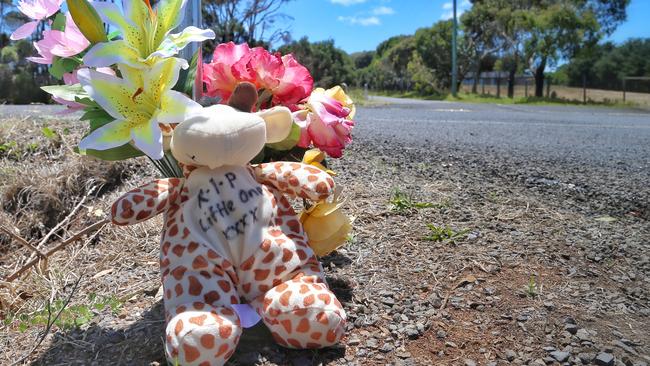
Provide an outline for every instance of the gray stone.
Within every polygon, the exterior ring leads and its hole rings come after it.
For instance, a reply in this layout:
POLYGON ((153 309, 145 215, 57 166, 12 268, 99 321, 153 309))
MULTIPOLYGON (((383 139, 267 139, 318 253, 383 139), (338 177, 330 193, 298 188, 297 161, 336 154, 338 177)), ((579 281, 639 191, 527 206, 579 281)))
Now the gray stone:
POLYGON ((398 351, 394 354, 398 357, 403 359, 407 359, 412 357, 411 353, 407 351, 398 351))
POLYGON ((638 355, 638 353, 631 347, 622 342, 617 340, 617 341, 612 342, 614 343, 612 344, 621 348, 627 352, 627 353, 635 355, 638 355))
POLYGON ((439 330, 436 334, 437 338, 442 339, 446 338, 447 334, 444 330, 439 330))
POLYGON ((369 348, 375 349, 378 347, 378 343, 376 339, 372 338, 371 338, 367 340, 365 346, 369 348))
POLYGON ((573 318, 569 316, 565 318, 564 321, 565 324, 577 324, 576 320, 573 318))
POLYGON ((350 338, 347 343, 348 345, 353 346, 359 345, 361 342, 361 340, 357 337, 354 336, 350 338))
POLYGON ((545 301, 543 304, 546 309, 550 311, 554 310, 555 309, 555 305, 554 303, 549 301, 545 301))
POLYGON ((517 356, 515 351, 511 350, 512 349, 508 349, 506 350, 505 351, 505 356, 506 360, 511 361, 513 361, 516 357, 517 356))
POLYGON ((465 359, 464 361, 464 365, 467 366, 475 366, 477 365, 475 361, 470 359, 465 359))
POLYGON ((417 339, 420 333, 416 330, 418 329, 413 328, 409 327, 411 328, 407 328, 405 334, 411 339, 417 339))
POLYGON ((597 355, 593 362, 597 365, 602 366, 613 366, 615 363, 615 359, 613 355, 609 353, 602 352, 597 355))
POLYGON ((570 353, 562 351, 554 351, 550 353, 550 356, 554 358, 556 360, 561 363, 566 361, 570 357, 570 353))
POLYGON ((589 332, 585 329, 578 329, 576 333, 575 334, 579 340, 580 339, 582 341, 587 341, 591 340, 591 336, 589 332))
POLYGON ((577 325, 575 324, 570 324, 570 323, 565 325, 565 330, 570 333, 574 335, 576 334, 579 329, 577 325))
POLYGON ((395 348, 393 344, 389 343, 385 343, 380 350, 381 352, 386 353, 392 352, 395 348))
POLYGON ((594 358, 595 358, 595 354, 593 353, 580 353, 579 352, 578 357, 583 364, 587 364, 591 363, 594 358))

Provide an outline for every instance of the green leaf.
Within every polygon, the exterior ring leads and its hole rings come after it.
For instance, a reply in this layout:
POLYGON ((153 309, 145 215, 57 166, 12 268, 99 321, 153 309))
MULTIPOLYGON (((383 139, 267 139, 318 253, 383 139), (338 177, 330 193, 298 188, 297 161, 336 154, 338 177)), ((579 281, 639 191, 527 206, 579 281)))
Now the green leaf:
POLYGON ((266 146, 274 150, 283 151, 290 150, 295 147, 298 142, 300 138, 301 132, 300 127, 295 123, 293 123, 289 136, 284 140, 278 143, 266 144, 266 146))
POLYGON ((93 100, 87 97, 83 97, 75 96, 75 97, 74 101, 78 103, 86 105, 86 106, 95 108, 100 109, 101 107, 93 100))
POLYGON ((42 128, 41 131, 46 138, 50 139, 54 139, 58 137, 58 134, 48 127, 46 126, 42 128))
POLYGON ((74 101, 88 99, 88 95, 87 94, 80 84, 75 84, 73 85, 57 85, 45 86, 41 87, 41 89, 55 97, 63 99, 67 101, 74 101))
POLYGON ((117 38, 121 35, 121 32, 117 30, 108 34, 107 37, 109 41, 115 40, 117 38))
POLYGON ((178 80, 176 84, 172 89, 178 91, 187 95, 192 96, 193 92, 194 81, 196 77, 197 73, 197 69, 200 47, 190 61, 189 68, 185 70, 180 69, 178 80))
POLYGON ((49 69, 50 74, 56 78, 61 79, 64 73, 68 73, 71 72, 80 65, 80 62, 74 59, 57 57, 58 56, 53 56, 53 62, 49 69))
POLYGON ((80 120, 88 120, 90 124, 90 132, 91 132, 98 128, 115 120, 114 118, 102 109, 89 108, 84 110, 87 111, 81 116, 80 120))
MULTIPOLYGON (((124 160, 136 157, 142 156, 145 154, 128 143, 127 144, 114 148, 106 150, 96 150, 90 149, 86 150, 84 155, 92 156, 101 159, 101 160, 112 161, 124 160)), ((78 147, 74 147, 74 152, 80 153, 78 147)))
POLYGON ((65 30, 66 20, 66 16, 62 13, 58 13, 55 18, 52 24, 51 28, 52 30, 63 31, 65 30))
POLYGON ((263 148, 251 161, 251 164, 259 164, 264 162, 265 154, 265 150, 267 150, 263 148))

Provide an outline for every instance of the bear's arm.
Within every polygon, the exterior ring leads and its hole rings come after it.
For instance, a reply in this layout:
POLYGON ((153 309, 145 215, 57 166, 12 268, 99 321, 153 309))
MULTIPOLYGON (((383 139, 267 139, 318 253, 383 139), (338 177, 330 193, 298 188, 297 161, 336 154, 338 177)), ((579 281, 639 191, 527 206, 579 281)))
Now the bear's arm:
POLYGON ((333 194, 335 186, 334 180, 325 172, 313 166, 301 163, 285 162, 272 162, 253 166, 253 172, 258 182, 272 186, 284 193, 294 197, 298 197, 313 201, 317 201, 325 199, 333 194))
POLYGON ((145 221, 165 211, 177 200, 180 195, 184 180, 181 178, 167 178, 163 179, 158 179, 130 191, 126 193, 113 203, 111 210, 111 219, 114 224, 119 225, 129 225, 145 221))

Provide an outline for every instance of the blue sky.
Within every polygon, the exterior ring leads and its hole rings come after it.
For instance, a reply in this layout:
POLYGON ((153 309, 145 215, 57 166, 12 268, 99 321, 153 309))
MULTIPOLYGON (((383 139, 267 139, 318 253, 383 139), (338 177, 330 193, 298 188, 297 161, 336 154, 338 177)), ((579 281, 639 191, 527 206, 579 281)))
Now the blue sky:
MULTIPOLYGON (((285 6, 284 12, 294 17, 290 24, 293 37, 298 39, 305 35, 312 41, 334 39, 336 45, 348 52, 354 52, 366 50, 374 50, 379 43, 392 36, 400 34, 412 34, 418 28, 431 25, 438 20, 451 17, 451 0, 296 0, 285 6)), ((650 15, 650 0, 632 0, 628 10, 628 20, 617 29, 610 39, 618 43, 630 37, 650 37, 650 27, 647 23, 650 15)), ((458 0, 460 13, 471 6, 467 0, 458 0)))

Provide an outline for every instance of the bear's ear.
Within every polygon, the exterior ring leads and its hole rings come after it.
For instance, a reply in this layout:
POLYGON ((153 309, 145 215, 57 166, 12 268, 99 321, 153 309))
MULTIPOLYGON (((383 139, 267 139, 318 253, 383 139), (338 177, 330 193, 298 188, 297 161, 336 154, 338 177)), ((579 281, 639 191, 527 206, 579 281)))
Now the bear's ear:
POLYGON ((287 107, 279 106, 255 113, 266 122, 266 143, 274 143, 281 142, 289 136, 292 128, 293 120, 291 112, 287 107))
POLYGON ((237 85, 228 101, 228 105, 242 112, 251 112, 253 108, 257 102, 258 98, 258 94, 255 85, 249 82, 242 82, 237 85))

